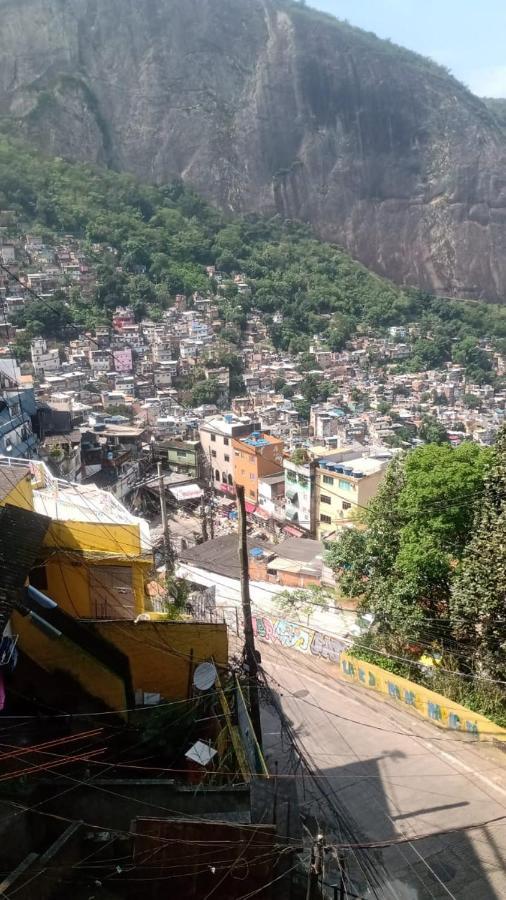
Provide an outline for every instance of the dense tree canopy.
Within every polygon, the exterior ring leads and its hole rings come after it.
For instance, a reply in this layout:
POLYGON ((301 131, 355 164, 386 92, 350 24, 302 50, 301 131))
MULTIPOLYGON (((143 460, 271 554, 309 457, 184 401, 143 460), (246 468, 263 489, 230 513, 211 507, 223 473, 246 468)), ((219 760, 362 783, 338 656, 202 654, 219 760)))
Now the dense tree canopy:
POLYGON ((485 480, 484 497, 477 506, 472 535, 464 554, 461 566, 454 581, 450 602, 451 621, 456 635, 473 659, 476 667, 497 679, 506 680, 506 444, 506 427, 500 435, 495 448, 493 464, 485 480))
POLYGON ((404 365, 409 371, 440 365, 452 358, 462 361, 468 375, 480 383, 492 378, 488 356, 477 344, 485 334, 499 342, 506 338, 506 312, 503 307, 438 299, 419 291, 400 289, 367 271, 339 249, 313 239, 308 228, 300 223, 251 216, 230 221, 178 180, 162 188, 143 184, 130 177, 106 170, 45 157, 23 144, 0 136, 0 203, 17 214, 19 227, 38 229, 49 242, 62 234, 75 235, 91 252, 98 242, 99 281, 92 310, 75 298, 67 309, 77 323, 89 326, 109 315, 118 303, 131 303, 138 318, 164 309, 177 293, 207 292, 215 283, 205 273, 205 265, 215 265, 225 273, 243 272, 251 288, 250 294, 239 294, 233 282, 221 286, 220 310, 234 335, 244 328, 252 305, 270 318, 273 342, 282 350, 307 352, 312 334, 321 334, 330 350, 341 350, 347 338, 359 329, 383 330, 392 325, 420 321, 421 329, 411 357, 404 365), (274 313, 281 314, 280 322, 271 320, 274 313))
POLYGON ((363 531, 346 531, 328 550, 328 562, 340 575, 340 587, 345 596, 359 596, 363 608, 375 614, 377 628, 394 647, 404 646, 407 640, 426 638, 428 634, 441 638, 447 634, 444 624, 448 619, 450 591, 455 570, 471 536, 475 501, 482 495, 490 452, 471 443, 464 443, 454 449, 447 445, 427 445, 395 459, 390 466, 377 496, 364 514, 363 531), (444 625, 438 630, 438 619, 444 625))

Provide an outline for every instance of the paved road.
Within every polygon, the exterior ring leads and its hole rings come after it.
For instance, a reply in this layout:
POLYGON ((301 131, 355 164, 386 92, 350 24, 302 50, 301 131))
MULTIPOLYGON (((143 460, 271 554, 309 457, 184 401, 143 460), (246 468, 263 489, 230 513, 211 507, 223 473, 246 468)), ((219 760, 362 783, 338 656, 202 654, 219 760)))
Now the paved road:
MULTIPOLYGON (((396 900, 426 900, 452 897, 461 900, 486 900, 506 897, 506 755, 495 748, 445 733, 379 697, 337 680, 335 666, 307 659, 303 655, 261 644, 263 668, 316 778, 312 779, 300 766, 295 770, 303 808, 323 828, 327 842, 348 842, 353 833, 359 843, 403 841, 388 848, 346 851, 348 889, 363 897, 392 898, 396 900), (449 829, 457 831, 423 839, 418 837, 449 829), (486 822, 491 823, 472 830, 468 826, 486 822), (503 816, 504 820, 492 824, 493 819, 503 816)), ((264 745, 269 764, 286 773, 294 771, 294 760, 277 714, 269 704, 263 704, 264 745)), ((328 853, 328 880, 334 883, 340 875, 335 853, 328 853)))

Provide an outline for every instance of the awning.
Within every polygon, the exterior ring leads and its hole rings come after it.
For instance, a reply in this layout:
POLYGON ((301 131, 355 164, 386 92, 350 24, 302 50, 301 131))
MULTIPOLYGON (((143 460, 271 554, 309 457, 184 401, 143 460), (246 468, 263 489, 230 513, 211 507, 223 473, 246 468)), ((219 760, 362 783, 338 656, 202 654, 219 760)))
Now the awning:
POLYGON ((255 512, 256 510, 256 504, 251 503, 246 501, 245 505, 246 511, 247 513, 251 514, 255 512))
POLYGON ((285 511, 286 518, 290 519, 289 520, 289 521, 294 522, 298 520, 298 511, 294 509, 287 508, 285 511))
POLYGON ((202 489, 196 484, 187 484, 189 485, 173 486, 169 486, 169 490, 176 500, 181 501, 196 499, 200 499, 203 495, 202 489))
POLYGON ((282 529, 285 534, 298 538, 301 537, 303 533, 302 530, 295 528, 291 526, 286 526, 282 529))
POLYGON ((297 488, 289 486, 287 486, 285 492, 287 498, 291 500, 294 500, 297 496, 297 488))

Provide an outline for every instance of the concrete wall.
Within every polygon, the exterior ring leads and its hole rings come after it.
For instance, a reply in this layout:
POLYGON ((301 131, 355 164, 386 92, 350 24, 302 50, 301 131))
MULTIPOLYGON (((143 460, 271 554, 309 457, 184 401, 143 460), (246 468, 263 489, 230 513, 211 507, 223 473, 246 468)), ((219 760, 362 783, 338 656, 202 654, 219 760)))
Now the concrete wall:
POLYGON ((341 673, 346 680, 352 680, 365 688, 386 695, 391 699, 408 707, 433 723, 450 730, 464 732, 485 740, 495 739, 506 744, 506 730, 484 717, 466 708, 423 686, 386 671, 377 666, 363 661, 347 653, 342 653, 340 660, 341 673))
POLYGON ((162 621, 154 622, 113 622, 106 621, 93 623, 95 630, 129 657, 133 688, 148 693, 159 693, 165 699, 182 699, 188 696, 188 688, 193 671, 199 663, 213 658, 217 666, 226 666, 228 662, 228 639, 226 625, 162 621))
POLYGON ((376 691, 401 704, 409 710, 422 716, 432 723, 449 730, 471 734, 481 740, 496 740, 506 745, 506 730, 484 717, 419 684, 410 681, 352 656, 347 650, 349 642, 284 619, 263 615, 253 615, 254 633, 259 640, 291 649, 339 664, 339 676, 346 680, 355 682, 366 690, 376 691))
MULTIPOLYGON (((15 485, 0 504, 0 506, 7 505, 12 505, 27 510, 33 510, 33 492, 31 482, 31 476, 28 475, 15 485)), ((13 483, 16 472, 16 469, 12 468, 12 477, 13 483)), ((9 478, 9 473, 6 468, 5 473, 9 478)))
POLYGON ((131 570, 131 576, 134 604, 133 609, 128 613, 126 596, 125 599, 125 611, 119 617, 133 619, 145 610, 145 571, 151 567, 151 562, 138 561, 130 562, 125 559, 98 559, 91 561, 63 554, 59 554, 49 558, 46 564, 47 586, 47 594, 70 615, 81 618, 93 618, 97 615, 93 586, 90 587, 90 565, 100 568, 110 566, 126 568, 131 570))
POLYGON ((13 632, 19 634, 19 646, 22 651, 44 670, 51 673, 65 672, 72 676, 90 696, 98 698, 111 710, 125 710, 128 706, 125 683, 120 677, 101 663, 96 658, 65 638, 53 639, 34 626, 30 620, 15 612, 11 617, 13 632))
POLYGON ((76 550, 102 552, 107 552, 121 556, 132 557, 141 555, 140 531, 138 524, 124 524, 118 525, 110 523, 106 525, 95 522, 90 523, 77 521, 69 521, 53 521, 45 540, 45 546, 52 546, 63 547, 68 550, 76 550))

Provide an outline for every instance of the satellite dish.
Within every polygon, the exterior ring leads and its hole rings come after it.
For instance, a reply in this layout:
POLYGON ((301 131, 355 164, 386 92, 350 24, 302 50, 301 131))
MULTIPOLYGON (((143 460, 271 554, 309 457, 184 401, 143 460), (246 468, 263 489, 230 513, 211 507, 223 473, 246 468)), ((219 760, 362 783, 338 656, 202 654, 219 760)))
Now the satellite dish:
POLYGON ((206 691, 213 687, 216 681, 217 673, 215 666, 209 662, 204 662, 199 665, 194 672, 193 683, 195 688, 200 691, 206 691))

